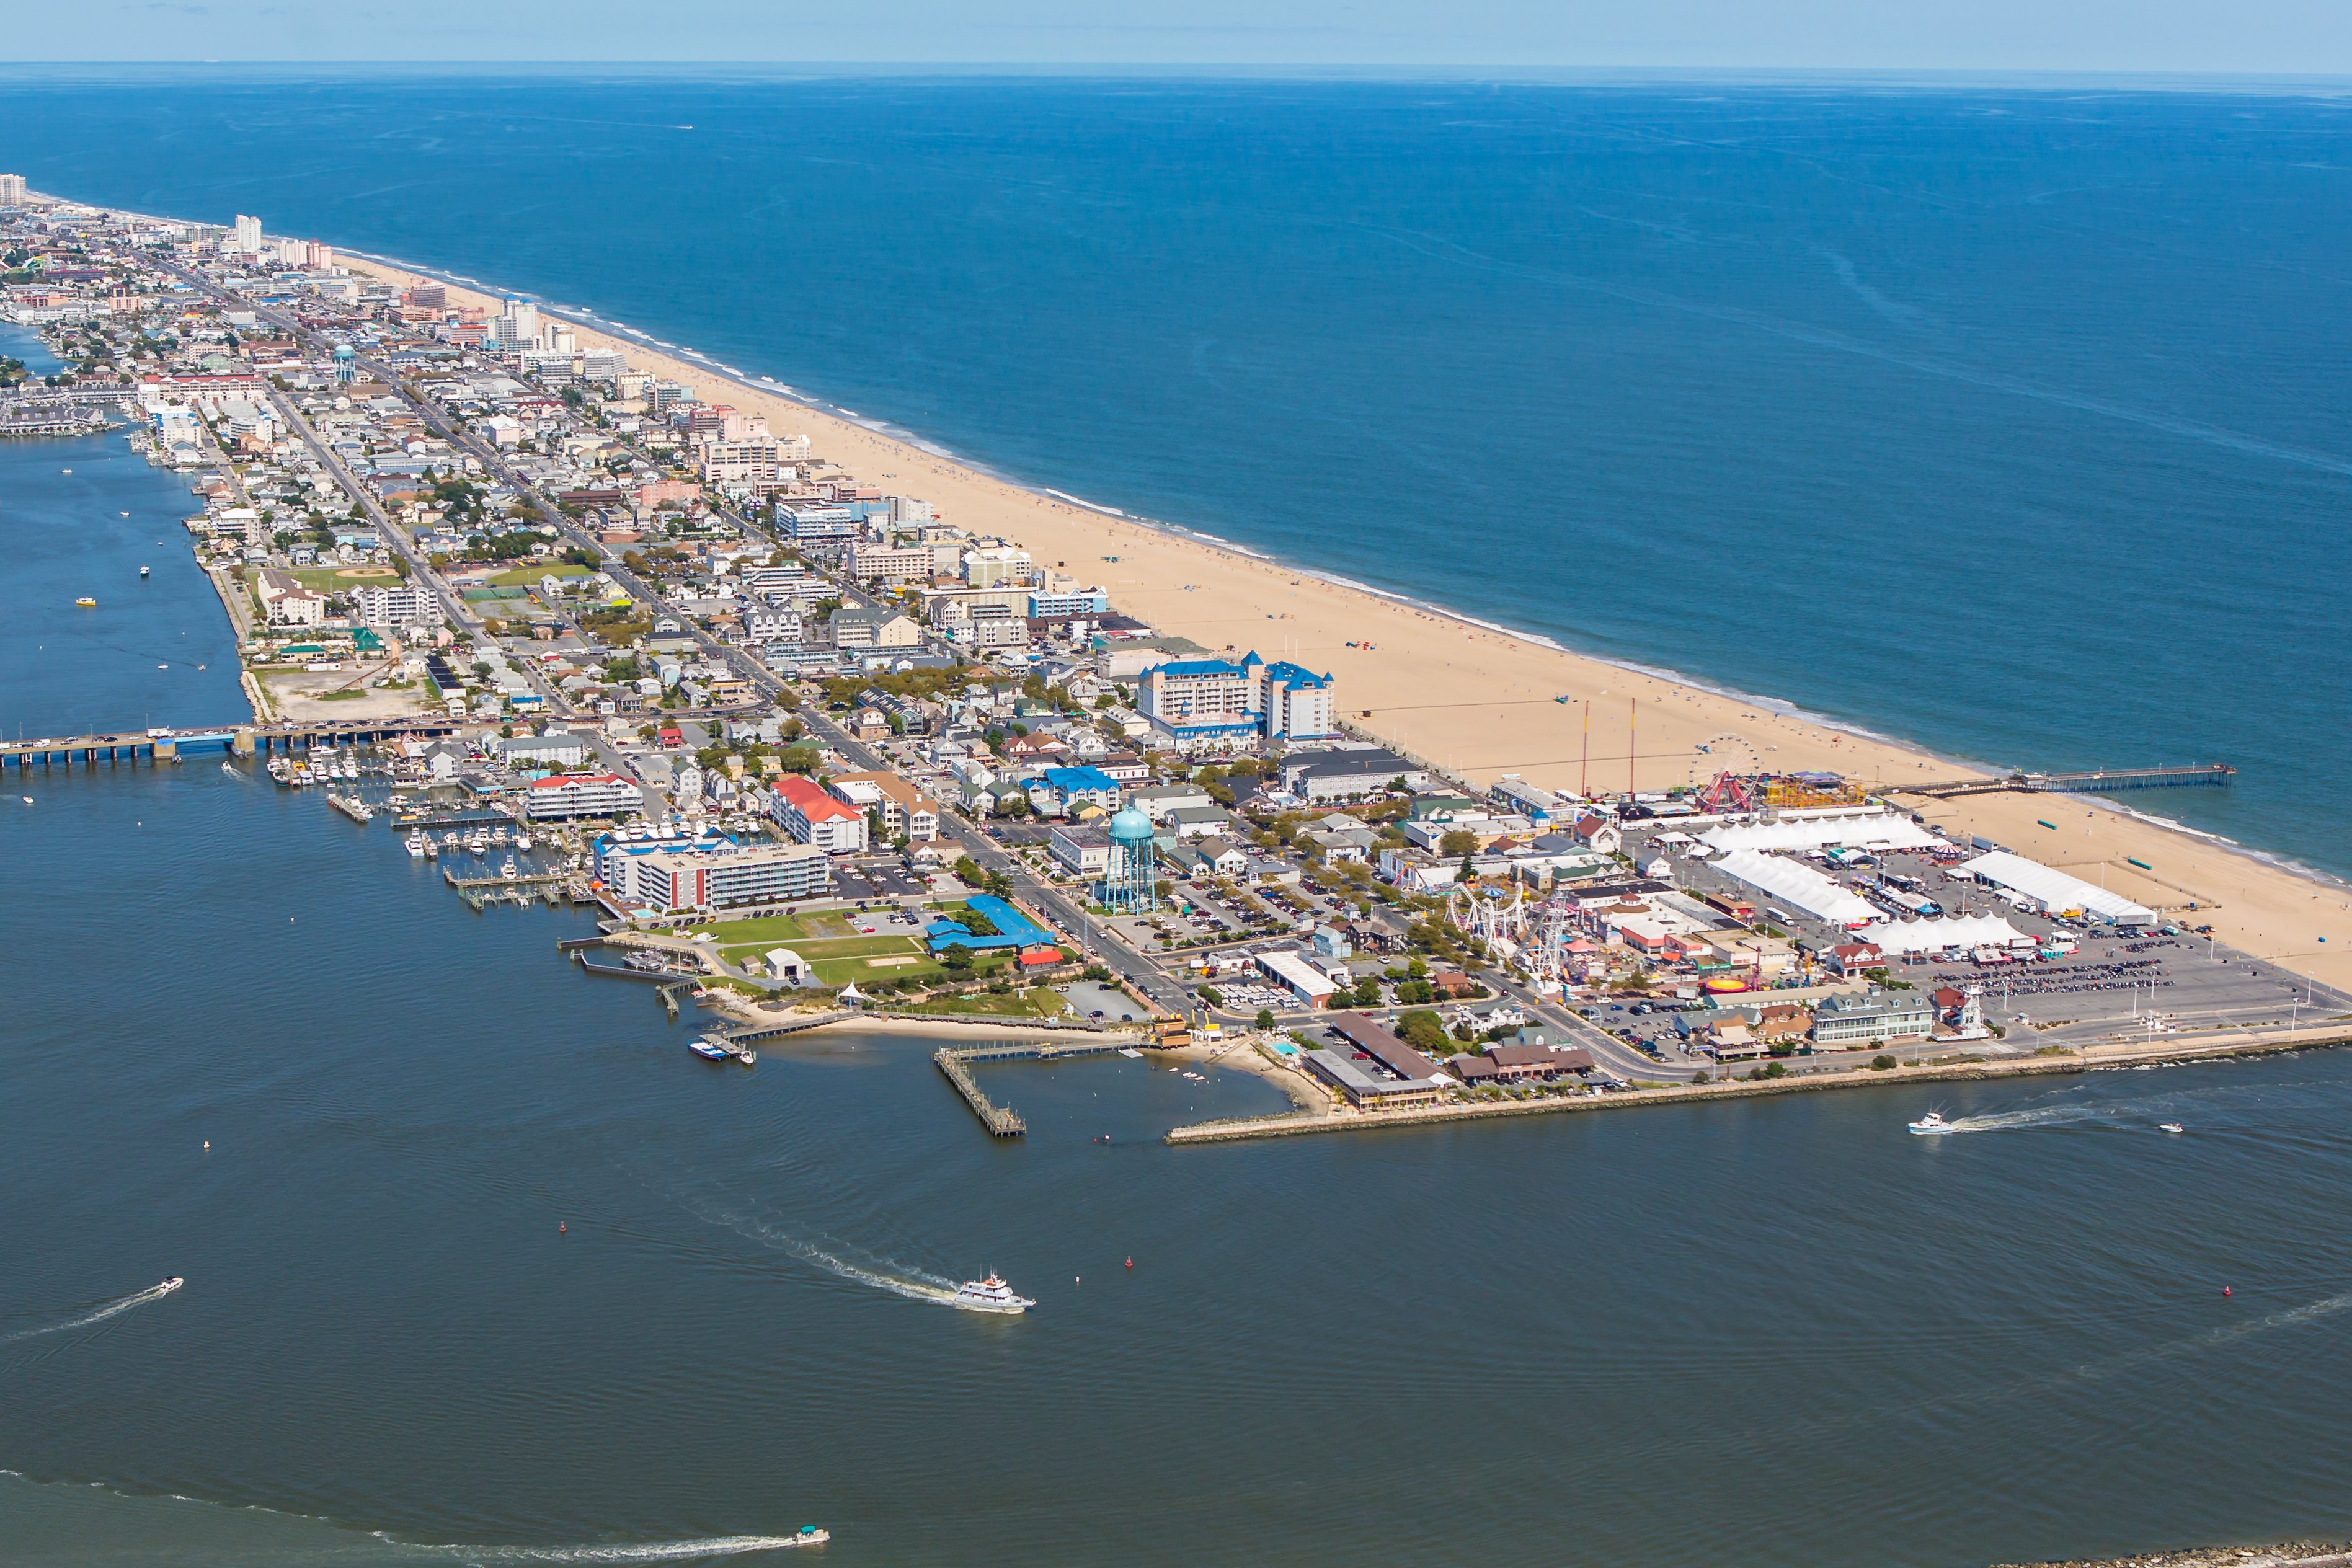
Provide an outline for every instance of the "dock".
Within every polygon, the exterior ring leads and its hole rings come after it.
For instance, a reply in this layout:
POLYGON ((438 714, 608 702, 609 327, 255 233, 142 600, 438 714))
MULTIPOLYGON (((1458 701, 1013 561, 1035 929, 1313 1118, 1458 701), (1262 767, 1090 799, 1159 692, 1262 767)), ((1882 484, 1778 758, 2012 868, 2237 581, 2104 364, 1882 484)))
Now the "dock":
POLYGON ((943 1047, 933 1054, 933 1061, 992 1134, 1001 1138, 1024 1135, 1026 1129, 1024 1120, 1009 1108, 997 1105, 980 1090, 965 1065, 966 1057, 989 1053, 961 1051, 943 1047))
POLYGON ((359 724, 240 724, 209 727, 169 728, 0 741, 0 768, 91 765, 100 761, 175 761, 184 750, 215 747, 240 757, 376 744, 395 738, 441 737, 456 734, 466 721, 446 717, 413 716, 359 724))
POLYGON ((636 968, 629 966, 600 963, 588 958, 584 950, 575 950, 573 956, 580 967, 589 974, 667 985, 683 982, 700 982, 705 977, 702 971, 669 968, 636 968))
POLYGON ((835 1009, 820 1014, 793 1019, 776 1023, 741 1028, 725 1031, 725 1038, 735 1044, 751 1045, 815 1029, 857 1016, 853 1009, 835 1009))
POLYGON ((1018 1061, 1055 1061, 1118 1054, 1133 1046, 1134 1040, 1125 1037, 1084 1044, 1065 1045, 1045 1041, 1029 1041, 971 1048, 942 1048, 933 1053, 933 1060, 992 1134, 1000 1138, 1025 1134, 1025 1122, 1011 1108, 998 1105, 981 1091, 968 1071, 971 1064, 1018 1061))

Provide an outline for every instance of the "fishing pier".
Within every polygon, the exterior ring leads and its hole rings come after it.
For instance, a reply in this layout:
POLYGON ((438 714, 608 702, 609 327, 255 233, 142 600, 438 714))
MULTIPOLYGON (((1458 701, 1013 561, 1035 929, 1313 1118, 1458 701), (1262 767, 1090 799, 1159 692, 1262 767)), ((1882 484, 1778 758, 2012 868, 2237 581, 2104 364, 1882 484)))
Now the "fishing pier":
POLYGON ((1019 1042, 972 1048, 941 1048, 932 1055, 935 1063, 992 1135, 1010 1138, 1026 1134, 1025 1122, 1011 1108, 999 1105, 982 1092, 968 1071, 971 1064, 1016 1061, 1053 1061, 1117 1054, 1133 1048, 1119 1040, 1066 1046, 1044 1041, 1019 1042))
POLYGON ((2002 777, 1914 784, 1895 783, 1886 786, 1887 792, 1945 799, 1999 792, 2054 792, 2099 794, 2127 789, 2227 786, 2234 777, 2235 768, 2223 763, 2200 763, 2188 765, 2055 773, 2017 772, 2002 777))

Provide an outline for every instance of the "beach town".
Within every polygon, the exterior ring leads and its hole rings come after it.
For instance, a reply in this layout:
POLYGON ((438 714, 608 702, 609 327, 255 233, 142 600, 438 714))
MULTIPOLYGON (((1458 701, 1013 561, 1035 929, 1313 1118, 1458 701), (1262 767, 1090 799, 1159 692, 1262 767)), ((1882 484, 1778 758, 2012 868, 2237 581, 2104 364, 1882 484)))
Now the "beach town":
MULTIPOLYGON (((2229 788, 2227 765, 2134 758, 2084 774, 1969 768, 1758 701, 1616 665, 966 467, 756 376, 619 327, 268 232, 252 216, 226 228, 77 204, 0 175, 1 315, 37 333, 66 368, 0 388, 0 436, 28 440, 111 426, 190 488, 187 542, 236 632, 247 708, 206 728, 6 738, 0 758, 26 782, 57 767, 198 761, 261 770, 439 872, 474 912, 541 903, 593 908, 598 935, 563 945, 568 961, 710 1012, 697 1053, 742 1062, 801 1030, 877 1021, 940 1036, 940 1066, 992 1134, 1024 1130, 965 1071, 971 1062, 1113 1050, 1192 1073, 1211 1061, 1280 1084, 1290 1113, 1171 1130, 1188 1143, 1941 1076, 2057 1071, 2303 1047, 2352 1038, 2352 894, 2137 809, 2176 789, 2229 788)), ((89 583, 88 614, 134 618, 138 583, 89 583)))

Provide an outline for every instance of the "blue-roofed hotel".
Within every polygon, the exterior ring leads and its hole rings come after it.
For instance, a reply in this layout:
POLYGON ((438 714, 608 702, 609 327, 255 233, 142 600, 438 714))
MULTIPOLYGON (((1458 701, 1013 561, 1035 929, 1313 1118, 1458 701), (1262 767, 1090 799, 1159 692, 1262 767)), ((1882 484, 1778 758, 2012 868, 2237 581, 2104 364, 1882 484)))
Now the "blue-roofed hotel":
POLYGON ((1267 664, 1254 651, 1238 663, 1213 659, 1175 661, 1145 670, 1139 679, 1138 710, 1181 749, 1196 749, 1246 740, 1288 741, 1330 737, 1338 733, 1333 716, 1331 678, 1285 660, 1267 664))

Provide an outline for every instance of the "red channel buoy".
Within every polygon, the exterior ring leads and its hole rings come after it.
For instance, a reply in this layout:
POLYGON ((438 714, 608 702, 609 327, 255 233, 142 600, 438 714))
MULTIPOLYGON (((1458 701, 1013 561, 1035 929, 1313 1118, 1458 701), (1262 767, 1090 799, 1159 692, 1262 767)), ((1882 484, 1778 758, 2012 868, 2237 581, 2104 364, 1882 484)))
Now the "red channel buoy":
POLYGON ((568 1234, 568 1225, 564 1222, 559 1222, 559 1234, 568 1234))
POLYGON ((1134 1266, 1131 1256, 1126 1259, 1125 1265, 1128 1270, 1131 1270, 1134 1266))
POLYGON ((2226 1297, 2231 1296, 2233 1292, 2231 1287, 2225 1285, 2221 1293, 2226 1297))

